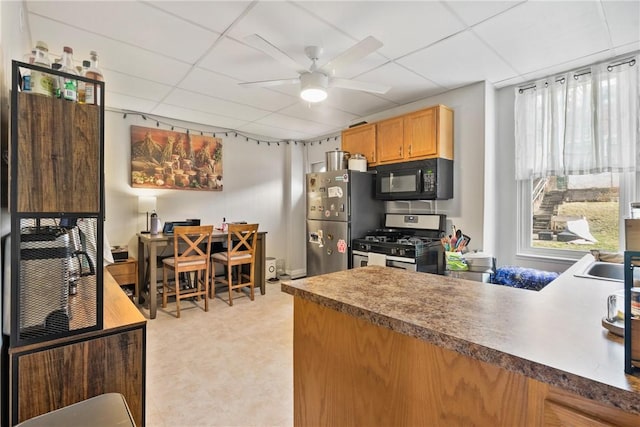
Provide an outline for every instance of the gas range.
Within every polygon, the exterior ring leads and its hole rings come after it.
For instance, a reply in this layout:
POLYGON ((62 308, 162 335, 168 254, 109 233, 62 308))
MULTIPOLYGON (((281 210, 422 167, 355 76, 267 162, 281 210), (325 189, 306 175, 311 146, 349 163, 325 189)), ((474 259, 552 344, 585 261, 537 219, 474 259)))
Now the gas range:
POLYGON ((435 239, 427 236, 419 236, 408 230, 381 229, 369 231, 363 238, 352 240, 353 251, 373 252, 387 255, 413 259, 420 256, 424 250, 433 245, 440 245, 439 239, 435 239))
POLYGON ((439 236, 444 232, 446 219, 444 215, 423 214, 419 215, 393 214, 386 214, 385 219, 385 228, 368 231, 363 237, 352 240, 353 267, 367 265, 370 253, 385 255, 386 265, 410 270, 444 274, 444 255, 439 236))

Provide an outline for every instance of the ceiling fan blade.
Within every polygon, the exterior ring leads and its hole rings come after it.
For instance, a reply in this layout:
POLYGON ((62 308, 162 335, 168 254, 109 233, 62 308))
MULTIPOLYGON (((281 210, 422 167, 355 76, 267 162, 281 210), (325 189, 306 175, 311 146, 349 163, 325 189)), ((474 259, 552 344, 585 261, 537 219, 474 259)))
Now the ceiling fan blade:
POLYGON ((383 85, 372 83, 358 81, 354 80, 337 78, 330 79, 330 86, 333 87, 356 90, 374 93, 383 94, 387 92, 392 87, 383 85))
POLYGON ((239 83, 240 86, 249 87, 267 87, 299 83, 301 79, 297 78, 292 78, 288 79, 269 80, 261 81, 247 82, 239 83))
POLYGON ((253 34, 245 37, 244 39, 248 44, 260 50, 292 69, 296 70, 298 73, 307 72, 309 69, 299 64, 292 58, 284 52, 257 34, 253 34))
POLYGON ((330 75, 330 76, 335 75, 336 71, 337 70, 368 55, 383 46, 383 43, 371 36, 369 36, 364 39, 353 46, 332 59, 321 67, 320 70, 330 75))

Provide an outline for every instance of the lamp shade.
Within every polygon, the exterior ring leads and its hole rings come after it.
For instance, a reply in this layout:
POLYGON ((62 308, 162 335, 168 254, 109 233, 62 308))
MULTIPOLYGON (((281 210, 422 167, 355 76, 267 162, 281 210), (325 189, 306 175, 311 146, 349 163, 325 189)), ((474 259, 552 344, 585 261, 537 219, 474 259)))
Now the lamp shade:
POLYGON ((156 204, 157 198, 153 196, 138 196, 138 213, 148 213, 156 210, 156 204))
POLYGON ((313 72, 309 73, 304 73, 300 76, 301 86, 300 97, 305 101, 314 103, 324 101, 327 97, 328 78, 325 74, 318 72, 313 72))

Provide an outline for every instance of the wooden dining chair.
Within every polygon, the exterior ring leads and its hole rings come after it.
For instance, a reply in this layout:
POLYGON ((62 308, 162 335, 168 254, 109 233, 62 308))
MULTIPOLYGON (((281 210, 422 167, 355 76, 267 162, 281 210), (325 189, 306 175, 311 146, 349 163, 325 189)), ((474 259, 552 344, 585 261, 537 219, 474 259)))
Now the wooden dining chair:
POLYGON ((212 276, 211 297, 215 298, 215 284, 220 283, 227 286, 229 295, 228 304, 233 306, 233 295, 232 291, 248 287, 249 291, 250 299, 254 301, 255 267, 255 257, 257 240, 258 224, 228 224, 227 251, 214 253, 211 258, 212 262, 225 265, 225 277, 215 277, 215 269, 212 265, 212 276), (242 267, 248 265, 249 273, 243 271, 242 267))
POLYGON ((203 296, 205 311, 208 311, 209 278, 211 238, 214 226, 208 226, 178 226, 174 228, 174 237, 173 242, 174 256, 163 259, 163 284, 162 307, 166 309, 169 296, 175 296, 177 312, 176 317, 180 318, 180 299, 195 298, 197 302, 203 296), (182 287, 180 277, 185 272, 190 278, 193 273, 193 281, 184 288, 182 287), (169 274, 172 270, 175 275, 172 284, 169 280, 169 274))

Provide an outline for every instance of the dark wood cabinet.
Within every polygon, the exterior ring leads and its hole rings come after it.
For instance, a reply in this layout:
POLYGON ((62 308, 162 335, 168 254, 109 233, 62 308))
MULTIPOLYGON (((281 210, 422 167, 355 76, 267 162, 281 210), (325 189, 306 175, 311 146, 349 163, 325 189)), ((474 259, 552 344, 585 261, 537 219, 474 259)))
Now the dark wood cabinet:
POLYGON ((146 320, 109 273, 103 270, 104 174, 103 157, 104 135, 104 83, 13 61, 12 73, 10 171, 11 255, 11 315, 9 361, 8 420, 11 426, 25 420, 104 393, 117 392, 124 396, 138 426, 144 426, 144 404, 146 320), (81 79, 100 86, 100 99, 96 106, 20 91, 20 70, 26 68, 47 72, 55 76, 81 79))
POLYGON ((22 92, 17 94, 16 128, 17 136, 15 143, 16 155, 15 159, 16 177, 11 189, 16 192, 15 202, 15 211, 23 213, 88 213, 99 213, 101 209, 101 120, 102 114, 100 106, 83 104, 22 92))
POLYGON ((124 396, 137 426, 145 426, 145 370, 146 348, 146 320, 112 277, 108 273, 105 277, 105 309, 104 328, 98 331, 20 347, 9 348, 11 378, 10 385, 11 389, 10 398, 11 426, 31 418, 104 393, 117 392, 124 396))
POLYGON ((127 293, 137 304, 139 295, 138 274, 138 264, 136 259, 132 258, 128 258, 128 259, 116 262, 107 266, 106 268, 111 274, 117 283, 122 287, 130 285, 134 287, 131 294, 127 293))
POLYGON ((104 94, 104 83, 24 63, 12 61, 10 180, 11 247, 11 325, 10 342, 13 347, 49 340, 102 328, 103 292, 103 272, 101 268, 103 256, 104 193, 103 185, 104 103, 103 94, 97 104, 84 104, 20 90, 21 73, 29 68, 34 71, 50 73, 54 79, 72 78, 85 80, 101 86, 99 93, 104 94))

